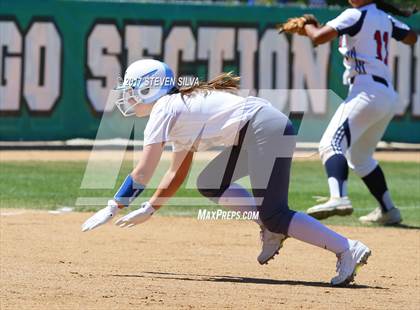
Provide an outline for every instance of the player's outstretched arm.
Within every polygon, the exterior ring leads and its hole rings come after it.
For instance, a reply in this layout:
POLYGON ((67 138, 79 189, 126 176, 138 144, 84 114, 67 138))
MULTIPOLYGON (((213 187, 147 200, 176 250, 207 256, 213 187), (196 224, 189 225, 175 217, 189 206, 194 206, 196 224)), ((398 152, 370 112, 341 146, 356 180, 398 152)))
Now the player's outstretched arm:
POLYGON ((333 28, 327 25, 326 26, 318 27, 317 25, 311 24, 306 24, 304 27, 306 34, 311 40, 315 45, 318 45, 326 43, 331 41, 338 37, 338 31, 333 28))
MULTIPOLYGON (((148 145, 144 147, 141 158, 135 169, 126 177, 123 183, 115 195, 113 199, 108 201, 108 205, 104 208, 100 210, 87 220, 82 226, 82 231, 89 231, 108 222, 118 214, 119 210, 125 207, 128 207, 133 200, 140 195, 153 175, 162 155, 164 145, 161 142, 156 144, 148 145)), ((142 214, 148 215, 150 217, 154 210, 149 204, 146 203, 141 206, 142 214)))
POLYGON ((162 179, 156 191, 149 201, 142 204, 140 208, 131 212, 117 221, 116 224, 121 227, 130 227, 147 221, 154 213, 158 209, 171 197, 175 194, 184 181, 189 171, 193 157, 193 152, 184 151, 182 152, 175 152, 172 159, 171 166, 162 179))
POLYGON ((162 179, 157 189, 154 194, 149 201, 154 207, 159 208, 171 197, 175 194, 182 184, 188 174, 193 158, 193 152, 189 151, 182 151, 178 152, 174 152, 172 157, 171 164, 168 170, 162 179))

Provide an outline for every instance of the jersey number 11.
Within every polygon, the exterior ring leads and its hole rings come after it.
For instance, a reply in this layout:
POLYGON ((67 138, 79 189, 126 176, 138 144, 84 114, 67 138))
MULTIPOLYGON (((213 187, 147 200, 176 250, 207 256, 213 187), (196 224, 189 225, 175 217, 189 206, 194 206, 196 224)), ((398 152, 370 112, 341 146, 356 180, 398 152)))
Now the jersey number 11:
POLYGON ((385 64, 388 65, 388 48, 389 38, 389 34, 388 32, 384 32, 382 36, 381 30, 380 32, 379 30, 375 32, 374 38, 377 44, 377 54, 376 58, 380 60, 380 61, 384 61, 385 64), (382 52, 382 48, 384 44, 385 48, 385 57, 383 57, 382 52))

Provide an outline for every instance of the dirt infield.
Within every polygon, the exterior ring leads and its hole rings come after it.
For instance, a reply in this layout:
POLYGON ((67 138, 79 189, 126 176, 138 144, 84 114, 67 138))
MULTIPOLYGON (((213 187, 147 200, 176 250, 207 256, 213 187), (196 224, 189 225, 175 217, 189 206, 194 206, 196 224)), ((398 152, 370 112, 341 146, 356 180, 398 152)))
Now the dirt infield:
POLYGON ((363 268, 357 278, 357 284, 349 288, 330 288, 328 282, 335 270, 335 258, 332 253, 289 239, 278 257, 267 266, 260 267, 255 260, 258 250, 258 229, 254 223, 238 221, 200 221, 189 218, 154 217, 151 221, 131 229, 122 229, 109 225, 88 233, 80 233, 80 224, 91 214, 75 213, 53 215, 45 212, 2 209, 0 217, 1 254, 0 309, 80 309, 209 308, 278 309, 282 308, 381 309, 418 309, 420 302, 419 290, 420 282, 420 231, 411 229, 334 227, 351 238, 360 238, 372 248, 373 253, 368 265, 363 268))

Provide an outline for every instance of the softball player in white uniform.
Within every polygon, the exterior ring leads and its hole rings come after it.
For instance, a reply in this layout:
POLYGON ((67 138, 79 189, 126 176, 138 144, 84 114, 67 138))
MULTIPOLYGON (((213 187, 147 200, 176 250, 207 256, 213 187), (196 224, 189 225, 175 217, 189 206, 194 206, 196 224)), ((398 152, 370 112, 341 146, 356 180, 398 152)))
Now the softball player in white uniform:
POLYGON ((410 45, 416 44, 417 36, 408 26, 392 17, 388 12, 406 16, 411 15, 381 1, 363 0, 348 0, 354 8, 346 9, 343 13, 320 28, 313 25, 305 25, 306 34, 316 44, 322 44, 340 36, 339 51, 344 57, 345 74, 343 78, 344 84, 349 85, 349 92, 348 96, 338 109, 329 124, 320 142, 319 151, 328 176, 328 183, 330 191, 330 199, 326 203, 314 206, 306 212, 319 220, 334 215, 349 215, 354 211, 347 195, 348 166, 360 176, 372 194, 379 203, 379 207, 369 214, 360 218, 361 222, 373 222, 383 224, 398 224, 401 220, 401 215, 391 199, 386 183, 384 175, 377 161, 373 159, 373 153, 394 114, 398 99, 398 96, 394 89, 388 63, 389 42, 392 38, 410 45))
POLYGON ((306 214, 290 210, 288 206, 288 190, 291 161, 295 144, 292 126, 289 119, 265 100, 254 97, 241 97, 231 92, 237 90, 239 78, 224 74, 209 82, 179 90, 172 85, 161 84, 157 87, 150 87, 150 83, 143 83, 143 79, 173 79, 173 74, 166 64, 148 59, 135 62, 127 69, 123 85, 114 90, 111 97, 124 115, 150 116, 144 132, 144 146, 140 161, 105 208, 99 211, 85 222, 82 227, 83 232, 91 230, 115 217, 120 209, 129 205, 146 187, 160 160, 165 143, 172 143, 173 149, 172 163, 153 196, 138 209, 120 218, 116 223, 119 227, 130 227, 148 220, 178 189, 186 178, 195 152, 207 149, 212 146, 225 146, 224 150, 202 171, 196 183, 200 193, 219 204, 236 211, 259 211, 259 219, 255 221, 261 226, 263 246, 257 262, 265 264, 278 252, 287 236, 327 249, 338 256, 338 275, 331 280, 333 285, 343 285, 353 281, 356 267, 365 263, 370 254, 370 249, 360 242, 348 239, 336 233, 306 214), (252 194, 234 181, 249 175, 252 187, 252 194))

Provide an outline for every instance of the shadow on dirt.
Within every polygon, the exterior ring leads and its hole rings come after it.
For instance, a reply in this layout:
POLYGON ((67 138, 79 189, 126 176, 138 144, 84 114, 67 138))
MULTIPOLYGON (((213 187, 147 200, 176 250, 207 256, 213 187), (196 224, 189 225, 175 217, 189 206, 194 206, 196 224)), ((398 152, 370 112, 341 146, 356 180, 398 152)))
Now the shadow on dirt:
MULTIPOLYGON (((195 274, 191 274, 156 272, 148 272, 146 271, 141 274, 113 274, 108 276, 117 277, 127 277, 142 278, 165 279, 185 281, 197 281, 235 283, 255 284, 278 285, 296 285, 331 288, 331 285, 327 282, 319 282, 295 280, 281 280, 261 278, 226 276, 217 276, 195 274)), ((377 286, 373 286, 353 284, 343 288, 360 289, 371 289, 388 290, 388 288, 377 286)))
POLYGON ((420 226, 416 226, 408 225, 401 223, 400 224, 390 225, 389 227, 399 228, 413 230, 420 230, 420 226))

